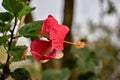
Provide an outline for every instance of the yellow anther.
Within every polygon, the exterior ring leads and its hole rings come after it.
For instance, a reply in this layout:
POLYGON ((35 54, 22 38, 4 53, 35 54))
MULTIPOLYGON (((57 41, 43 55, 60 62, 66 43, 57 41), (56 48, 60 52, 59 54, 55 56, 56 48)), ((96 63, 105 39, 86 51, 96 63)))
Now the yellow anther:
POLYGON ((85 47, 85 42, 82 42, 79 41, 75 42, 74 46, 77 48, 81 48, 85 47))

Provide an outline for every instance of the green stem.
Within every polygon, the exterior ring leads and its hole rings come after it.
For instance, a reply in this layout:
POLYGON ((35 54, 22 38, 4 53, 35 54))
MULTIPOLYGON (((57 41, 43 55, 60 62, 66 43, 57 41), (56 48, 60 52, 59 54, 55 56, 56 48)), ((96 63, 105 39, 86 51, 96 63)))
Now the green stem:
POLYGON ((9 53, 9 52, 11 49, 11 45, 13 41, 14 37, 14 34, 15 28, 17 24, 17 17, 15 15, 15 22, 12 30, 11 31, 11 37, 9 42, 8 43, 8 54, 5 66, 3 68, 3 72, 0 77, 0 80, 5 80, 8 76, 10 72, 9 67, 10 63, 10 59, 11 57, 9 53))

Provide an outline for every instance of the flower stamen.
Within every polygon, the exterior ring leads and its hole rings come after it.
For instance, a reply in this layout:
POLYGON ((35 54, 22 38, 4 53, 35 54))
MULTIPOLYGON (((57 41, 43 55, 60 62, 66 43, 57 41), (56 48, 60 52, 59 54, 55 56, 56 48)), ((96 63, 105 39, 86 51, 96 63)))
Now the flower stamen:
POLYGON ((81 48, 85 47, 86 43, 84 42, 79 42, 81 41, 74 42, 64 41, 64 43, 71 44, 75 46, 77 48, 81 48))
POLYGON ((75 45, 75 43, 74 42, 64 41, 64 43, 75 45))

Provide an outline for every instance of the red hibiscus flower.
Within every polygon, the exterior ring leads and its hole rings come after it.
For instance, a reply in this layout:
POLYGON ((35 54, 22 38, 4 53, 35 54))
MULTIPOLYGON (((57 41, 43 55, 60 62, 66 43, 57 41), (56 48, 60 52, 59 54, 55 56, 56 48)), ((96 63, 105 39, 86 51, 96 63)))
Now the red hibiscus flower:
POLYGON ((78 48, 82 48, 84 45, 84 43, 80 42, 82 43, 78 42, 74 43, 66 41, 64 41, 65 37, 67 34, 69 30, 69 28, 68 27, 64 25, 58 24, 58 22, 53 16, 49 15, 47 19, 45 19, 42 25, 42 30, 41 30, 39 35, 47 38, 49 40, 36 40, 32 41, 30 46, 31 48, 31 52, 34 58, 38 61, 42 63, 44 63, 52 59, 58 59, 63 57, 63 55, 62 51, 64 48, 64 42, 66 43, 75 45, 78 48))
POLYGON ((57 20, 52 16, 50 14, 47 19, 44 20, 42 27, 42 31, 40 31, 40 36, 43 36, 48 38, 49 40, 50 41, 39 40, 35 40, 31 42, 31 47, 30 45, 31 49, 31 52, 34 58, 40 62, 43 63, 48 61, 52 59, 56 59, 64 57, 63 56, 63 52, 62 54, 63 47, 64 39, 67 34, 69 30, 70 29, 66 26, 58 24, 57 20))

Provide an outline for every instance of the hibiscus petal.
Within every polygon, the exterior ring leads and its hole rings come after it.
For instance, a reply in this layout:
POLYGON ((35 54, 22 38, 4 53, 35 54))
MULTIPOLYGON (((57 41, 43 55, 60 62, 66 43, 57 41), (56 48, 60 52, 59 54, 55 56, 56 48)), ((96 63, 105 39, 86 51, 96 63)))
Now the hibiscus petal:
POLYGON ((43 63, 50 61, 48 60, 50 59, 43 59, 43 57, 39 54, 37 52, 31 51, 31 52, 33 56, 38 62, 43 63))
POLYGON ((42 25, 42 31, 45 32, 50 32, 51 28, 54 26, 58 24, 58 22, 53 16, 49 15, 47 19, 45 19, 42 25))
POLYGON ((45 63, 49 61, 50 60, 39 60, 40 63, 45 63))
POLYGON ((63 48, 64 39, 67 34, 69 30, 70 29, 66 26, 62 25, 57 25, 53 27, 50 32, 50 40, 52 40, 52 46, 57 50, 63 50, 64 46, 63 48))
POLYGON ((50 59, 45 59, 48 57, 42 56, 36 52, 35 51, 31 51, 32 55, 38 62, 43 63, 50 61, 48 60, 50 59))
POLYGON ((62 51, 57 51, 56 54, 55 59, 61 59, 64 55, 62 51))
POLYGON ((31 50, 31 53, 36 60, 43 63, 46 62, 51 59, 55 59, 54 58, 56 55, 56 50, 55 49, 51 47, 51 42, 47 41, 39 40, 36 40, 32 41, 30 46, 31 50))

